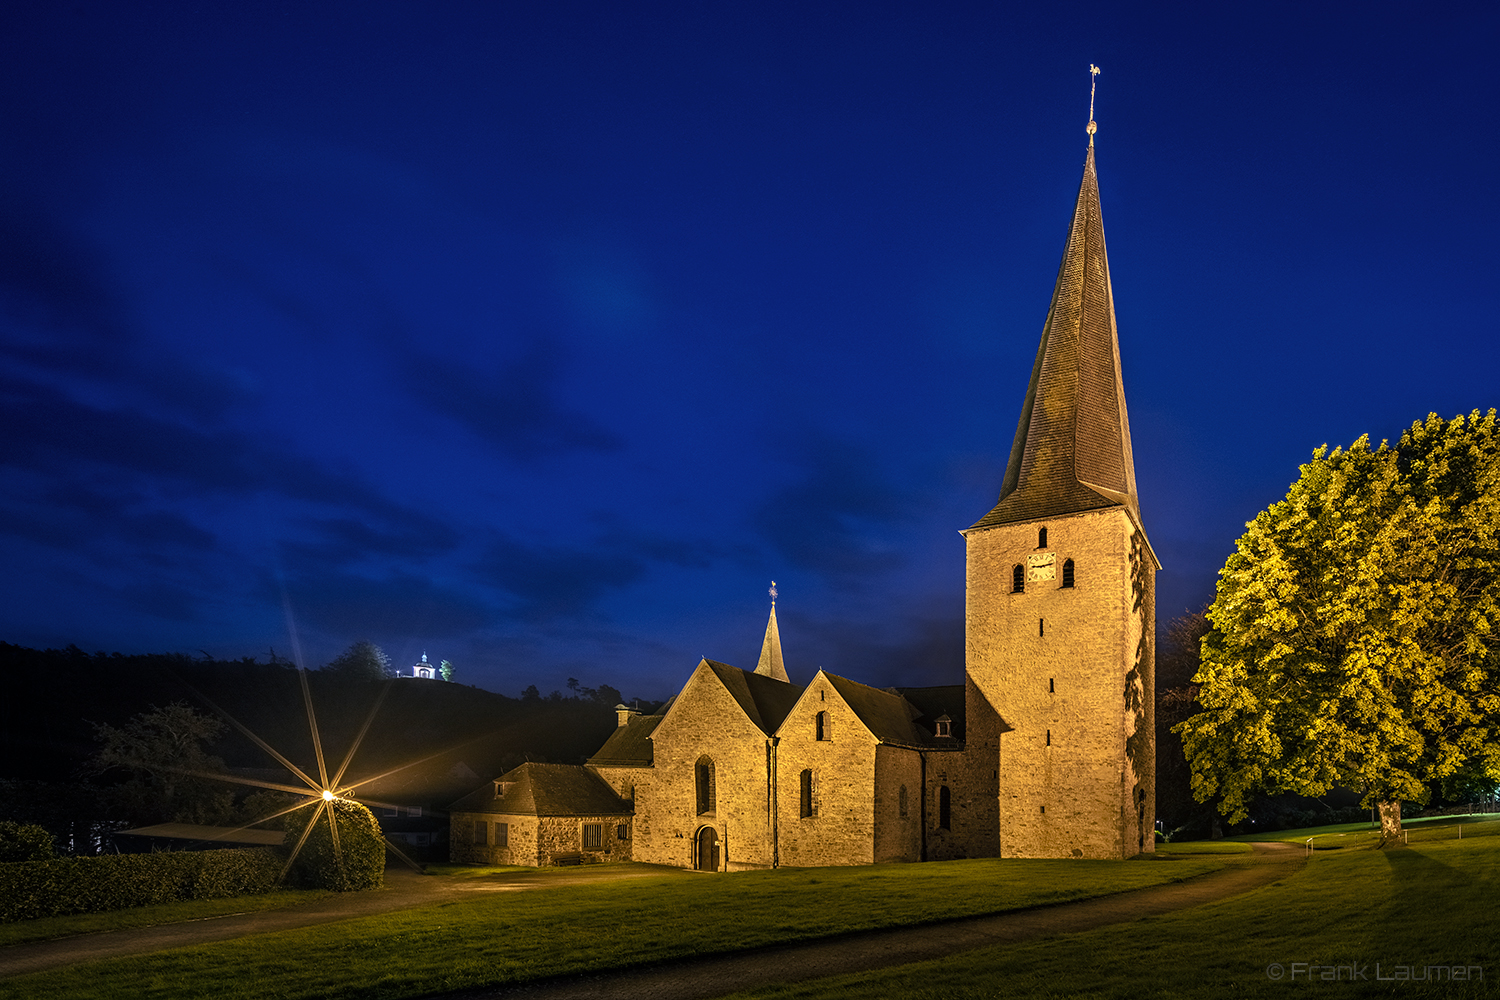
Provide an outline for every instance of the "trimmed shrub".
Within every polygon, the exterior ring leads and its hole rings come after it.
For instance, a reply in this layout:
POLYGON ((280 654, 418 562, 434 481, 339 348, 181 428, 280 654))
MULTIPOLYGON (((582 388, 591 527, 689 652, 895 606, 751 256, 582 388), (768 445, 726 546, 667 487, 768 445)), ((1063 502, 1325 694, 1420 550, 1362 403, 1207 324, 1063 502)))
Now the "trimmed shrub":
POLYGON ((49 860, 56 855, 53 837, 44 827, 34 824, 23 824, 12 821, 0 821, 0 863, 39 861, 49 860))
POLYGON ((350 800, 337 799, 320 809, 318 803, 289 814, 283 852, 289 852, 295 848, 308 824, 316 816, 316 821, 293 861, 291 878, 298 886, 339 891, 354 891, 382 887, 385 862, 385 841, 377 820, 364 805, 350 800), (331 817, 336 819, 338 826, 338 847, 335 851, 330 822, 331 817))
POLYGON ((193 899, 221 898, 269 891, 274 887, 283 864, 281 856, 271 847, 190 852, 112 855, 0 864, 0 923, 70 914, 100 912, 193 899))

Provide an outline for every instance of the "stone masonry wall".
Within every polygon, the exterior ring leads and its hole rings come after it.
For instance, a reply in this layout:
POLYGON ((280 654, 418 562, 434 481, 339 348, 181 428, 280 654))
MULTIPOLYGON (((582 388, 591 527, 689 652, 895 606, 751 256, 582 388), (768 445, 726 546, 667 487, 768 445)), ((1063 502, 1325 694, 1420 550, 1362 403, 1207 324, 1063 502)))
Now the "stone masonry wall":
POLYGON ((450 816, 450 859, 456 863, 530 866, 538 866, 537 845, 538 819, 533 816, 480 813, 455 813, 450 816), (477 821, 487 823, 485 842, 482 846, 474 842, 474 826, 477 821), (497 823, 507 823, 507 846, 497 846, 497 823))
POLYGON ((857 865, 875 861, 875 739, 820 672, 810 684, 778 732, 777 769, 780 864, 792 866, 857 865), (812 770, 814 816, 801 816, 801 772, 805 769, 812 770), (827 740, 815 740, 815 715, 822 710, 828 712, 827 740))
MULTIPOLYGON (((1000 853, 1008 857, 1126 857, 1138 852, 1137 815, 1154 819, 1149 778, 1138 777, 1130 758, 1154 760, 1154 749, 1140 745, 1151 740, 1149 700, 1143 709, 1132 701, 1153 690, 1154 665, 1149 644, 1151 566, 1125 510, 1116 508, 968 533, 967 671, 975 684, 989 697, 1009 730, 1000 735, 997 761, 1000 853), (1027 582, 1024 593, 1011 593, 1012 566, 1027 565, 1027 555, 1055 555, 1055 580, 1027 582), (1075 561, 1075 586, 1061 587, 1065 559, 1075 561), (1048 527, 1048 548, 1038 548, 1038 528, 1048 527)), ((983 773, 976 753, 970 780, 983 773)))
POLYGON ((878 862, 914 862, 921 860, 921 808, 922 804, 921 759, 918 751, 888 746, 876 746, 874 763, 874 840, 873 861, 878 862), (903 788, 905 795, 906 810, 904 816, 901 809, 903 788))
MULTIPOLYGON (((633 856, 635 860, 691 868, 694 839, 702 826, 712 826, 718 834, 720 865, 729 869, 768 867, 772 864, 767 737, 748 717, 707 666, 698 666, 653 736, 654 765, 636 784, 633 856), (706 755, 714 762, 716 807, 710 813, 698 815, 695 766, 700 757, 706 755)), ((599 769, 608 781, 609 769, 599 769)))

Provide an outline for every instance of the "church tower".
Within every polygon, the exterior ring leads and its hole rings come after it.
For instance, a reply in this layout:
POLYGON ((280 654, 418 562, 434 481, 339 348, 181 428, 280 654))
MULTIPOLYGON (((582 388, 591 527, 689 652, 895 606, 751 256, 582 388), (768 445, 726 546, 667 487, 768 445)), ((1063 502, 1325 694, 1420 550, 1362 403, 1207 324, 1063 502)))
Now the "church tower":
POLYGON ((968 853, 995 853, 1009 857, 1122 858, 1154 849, 1154 578, 1159 566, 1144 531, 1139 510, 1093 147, 1094 122, 1090 121, 1090 142, 1067 242, 997 505, 967 531, 966 666, 969 729, 967 814, 974 825, 968 853))

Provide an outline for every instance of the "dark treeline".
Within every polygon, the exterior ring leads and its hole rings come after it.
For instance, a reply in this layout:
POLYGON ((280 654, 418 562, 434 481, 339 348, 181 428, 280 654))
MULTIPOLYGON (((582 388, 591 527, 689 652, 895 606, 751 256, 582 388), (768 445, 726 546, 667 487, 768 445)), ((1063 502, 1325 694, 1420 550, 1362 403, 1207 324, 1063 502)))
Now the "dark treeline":
MULTIPOLYGON (((109 800, 94 793, 125 777, 98 773, 91 760, 100 750, 97 725, 120 727, 153 708, 181 702, 208 716, 231 717, 315 777, 317 768, 299 673, 284 659, 223 661, 177 654, 89 654, 77 648, 36 650, 0 642, 0 673, 6 692, 0 703, 0 818, 44 822, 62 838, 64 826, 101 819, 109 800)), ((592 690, 571 683, 569 694, 540 695, 533 686, 517 699, 457 683, 415 679, 375 680, 324 669, 306 674, 329 771, 337 770, 378 701, 380 707, 344 778, 356 780, 422 761, 365 790, 396 800, 433 803, 434 796, 462 793, 526 760, 577 763, 598 749, 614 727, 619 692, 607 686, 592 690)), ((206 749, 231 770, 266 769, 270 780, 298 784, 274 758, 232 725, 206 749)), ((144 817, 112 817, 137 823, 151 820, 144 817)))

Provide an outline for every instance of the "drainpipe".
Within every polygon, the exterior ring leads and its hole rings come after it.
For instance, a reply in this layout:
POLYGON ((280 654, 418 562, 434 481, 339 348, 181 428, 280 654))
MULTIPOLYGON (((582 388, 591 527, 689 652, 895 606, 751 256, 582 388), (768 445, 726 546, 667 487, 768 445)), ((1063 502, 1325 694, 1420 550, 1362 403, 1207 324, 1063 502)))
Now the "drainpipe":
POLYGON ((768 794, 767 801, 772 844, 772 868, 779 868, 779 819, 777 806, 778 796, 778 773, 776 749, 780 739, 774 736, 767 739, 768 794))
POLYGON ((919 751, 921 800, 920 811, 920 850, 919 861, 927 861, 927 802, 926 759, 925 752, 919 751))

